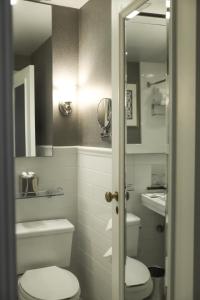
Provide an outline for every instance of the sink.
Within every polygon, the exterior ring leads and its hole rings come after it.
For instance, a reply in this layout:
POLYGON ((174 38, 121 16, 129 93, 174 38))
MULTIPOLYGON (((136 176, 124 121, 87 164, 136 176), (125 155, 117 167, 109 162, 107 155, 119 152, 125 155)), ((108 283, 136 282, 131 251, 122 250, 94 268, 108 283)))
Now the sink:
POLYGON ((142 204, 149 209, 163 216, 165 216, 166 212, 166 194, 164 193, 144 193, 146 194, 142 194, 141 199, 142 200, 142 204))

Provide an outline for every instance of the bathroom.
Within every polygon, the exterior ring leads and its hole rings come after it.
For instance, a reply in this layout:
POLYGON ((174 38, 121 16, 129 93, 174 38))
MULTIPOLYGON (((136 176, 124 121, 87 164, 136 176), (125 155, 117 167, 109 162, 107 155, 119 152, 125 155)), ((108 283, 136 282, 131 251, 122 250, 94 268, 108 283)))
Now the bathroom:
MULTIPOLYGON (((70 270, 77 276, 81 287, 81 298, 86 299, 111 299, 112 266, 110 257, 104 257, 112 244, 112 238, 111 231, 106 229, 112 216, 112 206, 104 200, 104 194, 112 189, 112 171, 111 126, 103 131, 97 122, 104 124, 105 117, 101 118, 105 100, 100 102, 102 98, 111 99, 111 34, 105 34, 106 28, 111 28, 111 3, 104 1, 91 0, 80 9, 64 7, 26 1, 22 1, 13 7, 15 59, 16 71, 20 71, 14 77, 18 77, 22 69, 30 65, 35 65, 35 118, 36 154, 30 155, 37 157, 21 157, 29 155, 20 153, 16 155, 16 186, 18 197, 16 204, 16 223, 28 222, 40 220, 67 219, 76 227, 73 236, 72 253, 70 270), (38 191, 46 191, 55 195, 51 197, 31 197, 27 199, 24 194, 20 195, 23 190, 21 176, 23 172, 34 172, 39 180, 38 191), (71 110, 68 116, 62 114, 62 104, 66 101, 70 101, 71 110), (107 12, 97 18, 100 10, 107 12), (34 22, 37 17, 41 22, 34 22), (35 44, 32 36, 35 36, 35 44)), ((136 214, 141 220, 141 228, 139 238, 138 258, 147 266, 156 266, 165 267, 165 218, 143 206, 141 202, 141 195, 148 188, 153 187, 157 190, 160 186, 162 192, 166 190, 166 174, 167 157, 164 150, 160 150, 164 145, 163 137, 167 129, 165 111, 165 107, 158 106, 162 113, 152 117, 152 130, 148 132, 144 126, 145 120, 145 89, 142 81, 144 76, 152 75, 149 80, 153 81, 164 78, 165 72, 159 74, 161 67, 154 57, 148 61, 147 57, 140 58, 134 57, 135 49, 127 50, 127 56, 133 52, 130 64, 127 68, 127 83, 137 85, 138 94, 137 103, 138 107, 137 116, 137 124, 127 123, 128 136, 126 161, 127 167, 127 183, 129 198, 127 205, 127 212, 136 214), (148 149, 147 135, 151 141, 150 133, 156 149, 148 149), (135 145, 144 149, 134 150, 135 145), (129 69, 133 80, 129 81, 129 69)), ((161 39, 152 51, 152 57, 157 52, 166 51, 166 25, 161 33, 151 32, 156 36, 160 33, 161 39)), ((133 24, 132 30, 127 23, 127 41, 129 32, 137 36, 146 29, 134 27, 139 23, 133 24)), ((152 99, 146 115, 151 117, 152 99)), ((150 87, 150 97, 153 97, 154 89, 150 87)), ((165 61, 165 52, 161 56, 160 61, 165 61)), ((165 12, 165 1, 163 1, 163 15, 165 12)), ((16 129, 16 142, 20 140, 17 136, 16 129)), ((151 24, 152 28, 156 28, 155 24, 151 24)))
POLYGON ((172 264, 173 248, 171 244, 173 237, 173 181, 172 162, 174 158, 172 151, 173 130, 172 75, 170 1, 156 0, 142 1, 81 0, 77 1, 63 0, 40 1, 28 0, 12 0, 13 28, 13 55, 14 59, 13 84, 15 175, 15 203, 18 298, 22 300, 30 299, 133 300, 171 300, 173 275, 172 264))
MULTIPOLYGON (((106 0, 102 1, 94 1, 87 2, 81 9, 26 1, 19 1, 13 8, 13 17, 15 56, 16 78, 20 74, 21 70, 30 65, 35 66, 35 132, 37 146, 33 157, 24 157, 19 148, 16 160, 15 183, 17 193, 20 199, 16 199, 16 222, 19 223, 39 220, 68 219, 75 227, 72 244, 70 270, 75 274, 81 287, 81 299, 111 299, 111 262, 103 257, 112 244, 111 232, 106 232, 107 223, 112 216, 111 204, 107 204, 104 197, 105 192, 112 189, 112 166, 111 137, 101 138, 102 130, 97 120, 97 107, 102 98, 111 98, 111 33, 105 35, 106 28, 111 28, 111 2, 106 0), (27 199, 23 194, 21 198, 20 177, 23 172, 34 172, 39 179, 38 191, 46 191, 56 196, 42 197, 32 197, 27 199), (71 114, 67 116, 61 113, 59 106, 66 101, 71 101, 71 114), (105 11, 101 18, 97 18, 100 11, 105 11), (34 21, 38 18, 38 22, 34 21)), ((21 261, 20 249, 18 251, 17 261, 21 261)), ((80 6, 88 1, 80 1, 80 6)), ((17 78, 15 87, 19 86, 17 78)), ((16 129, 16 143, 18 139, 16 129)))

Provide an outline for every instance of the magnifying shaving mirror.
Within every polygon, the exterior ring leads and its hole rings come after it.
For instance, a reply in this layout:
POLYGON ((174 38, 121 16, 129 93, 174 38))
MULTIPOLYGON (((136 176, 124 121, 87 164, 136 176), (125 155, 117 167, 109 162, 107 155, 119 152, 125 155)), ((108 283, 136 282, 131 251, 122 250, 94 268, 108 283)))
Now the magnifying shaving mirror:
POLYGON ((111 126, 112 114, 112 102, 110 98, 104 98, 100 100, 100 101, 97 108, 97 119, 101 129, 102 129, 101 135, 101 139, 102 138, 110 137, 111 135, 110 130, 111 126))

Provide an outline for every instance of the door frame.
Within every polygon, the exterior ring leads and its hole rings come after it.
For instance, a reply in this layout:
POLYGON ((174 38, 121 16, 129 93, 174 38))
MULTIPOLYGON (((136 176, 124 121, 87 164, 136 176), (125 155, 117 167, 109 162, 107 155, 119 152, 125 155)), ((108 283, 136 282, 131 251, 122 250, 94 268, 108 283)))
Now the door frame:
POLYGON ((176 119, 177 111, 177 73, 176 71, 177 67, 177 59, 176 55, 177 51, 177 45, 176 47, 177 39, 176 22, 177 14, 176 7, 177 5, 176 0, 171 0, 170 17, 168 24, 168 69, 171 76, 169 76, 169 92, 170 96, 169 113, 169 144, 168 167, 168 218, 167 233, 166 237, 167 241, 166 246, 166 250, 168 257, 167 283, 168 289, 167 300, 173 300, 175 297, 175 248, 176 238, 175 234, 176 222, 176 178, 177 174, 176 170, 177 144, 176 146, 177 137, 176 127, 177 117, 176 119))
MULTIPOLYGON (((15 95, 15 89, 23 84, 24 88, 24 104, 25 136, 25 156, 28 157, 36 156, 36 146, 35 123, 35 74, 34 65, 30 65, 19 71, 16 71, 14 75, 13 86, 13 106, 14 114, 13 112, 14 118, 14 137, 15 135, 15 106, 16 102, 15 95)), ((14 145, 15 143, 15 138, 14 140, 14 145)), ((16 157, 16 152, 15 155, 16 157)))
MULTIPOLYGON (((113 276, 113 300, 120 300, 124 299, 124 286, 125 278, 124 274, 125 238, 125 205, 124 201, 125 171, 125 133, 124 129, 125 123, 124 115, 125 111, 124 102, 124 74, 125 70, 124 61, 124 18, 132 11, 136 9, 148 0, 136 0, 129 1, 127 6, 122 4, 123 1, 118 0, 118 4, 112 9, 113 18, 112 31, 113 35, 112 40, 112 66, 113 114, 113 190, 119 190, 119 217, 117 220, 115 214, 116 202, 113 206, 113 226, 116 230, 113 231, 113 241, 116 242, 115 246, 118 247, 118 252, 114 250, 113 263, 113 272, 116 272, 116 262, 117 262, 119 274, 113 276), (116 283, 118 287, 118 296, 116 293, 116 283)), ((168 287, 168 300, 174 300, 174 277, 175 237, 176 189, 176 138, 176 22, 176 0, 171 1, 171 15, 168 26, 169 48, 169 60, 168 64, 171 76, 169 80, 170 98, 174 100, 169 105, 170 118, 169 139, 170 142, 168 160, 168 209, 168 219, 167 238, 168 242, 166 248, 168 255, 168 273, 167 277, 168 287)))
POLYGON ((200 80, 200 27, 200 3, 198 0, 196 3, 197 7, 196 12, 196 65, 196 125, 196 136, 195 159, 196 164, 195 173, 195 211, 194 234, 194 289, 194 300, 200 299, 200 284, 199 286, 200 278, 200 222, 200 199, 199 201, 200 189, 199 181, 200 175, 200 140, 199 136, 200 120, 200 100, 199 102, 200 96, 200 90, 199 86, 200 80))
POLYGON ((12 33, 11 10, 10 1, 6 0, 0 0, 0 42, 1 46, 0 51, 0 192, 0 253, 0 299, 5 300, 10 300, 17 299, 16 284, 16 267, 15 234, 15 207, 14 184, 14 166, 13 143, 13 124, 12 101, 12 74, 13 70, 12 57, 12 33))

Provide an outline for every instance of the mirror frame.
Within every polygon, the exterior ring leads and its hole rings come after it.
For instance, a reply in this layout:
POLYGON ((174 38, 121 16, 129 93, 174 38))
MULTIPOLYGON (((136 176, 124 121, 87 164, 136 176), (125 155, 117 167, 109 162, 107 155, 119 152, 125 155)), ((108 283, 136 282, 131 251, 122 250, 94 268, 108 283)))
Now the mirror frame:
MULTIPOLYGON (((175 278, 175 229, 176 187, 176 117, 176 60, 176 14, 176 0, 171 0, 170 17, 167 24, 168 32, 168 59, 169 81, 169 93, 170 97, 169 110, 169 148, 166 154, 168 155, 168 176, 168 191, 167 195, 168 203, 167 207, 168 217, 168 227, 166 233, 166 251, 168 256, 167 285, 167 300, 174 300, 175 295, 175 286, 174 282, 175 278)), ((120 108, 125 113, 124 103, 125 87, 125 61, 124 57, 125 49, 125 20, 127 15, 150 0, 134 0, 124 9, 123 9, 119 15, 119 32, 120 36, 119 43, 119 58, 120 62, 119 75, 120 78, 119 83, 119 98, 124 100, 120 102, 120 108)), ((130 152, 134 154, 139 152, 130 152)))
MULTIPOLYGON (((30 13, 32 8, 36 8, 36 11, 43 7, 44 11, 42 10, 48 17, 48 34, 45 33, 45 39, 39 41, 36 49, 32 49, 34 52, 29 51, 25 53, 16 50, 15 44, 13 41, 13 92, 15 92, 15 88, 24 83, 25 105, 25 140, 26 144, 25 155, 14 155, 18 158, 49 157, 53 157, 54 153, 53 149, 54 145, 53 122, 53 52, 53 4, 40 2, 34 0, 30 0, 27 2, 21 3, 21 7, 19 11, 24 10, 30 13), (23 61, 18 63, 18 56, 28 56, 28 61, 23 61), (40 49, 48 42, 48 53, 47 53, 40 49), (48 66, 51 65, 51 72, 47 69, 46 56, 48 60, 48 66), (46 92, 41 94, 41 83, 46 92), (33 69, 32 73, 27 68, 33 69), (45 56, 45 60, 40 58, 45 56), (51 97, 49 97, 50 91, 51 93, 51 97), (50 83, 50 76, 51 78, 51 86, 50 83), (44 80, 41 82, 41 77, 44 80), (40 53, 38 56, 38 49, 40 53)), ((13 38, 17 39, 18 35, 14 32, 13 25, 15 25, 14 16, 17 21, 20 15, 17 9, 18 4, 11 7, 12 17, 12 30, 13 38)), ((15 100, 12 105, 15 107, 15 100)), ((32 23, 30 29, 34 27, 32 23)), ((27 44, 27 37, 25 37, 26 42, 27 44)), ((17 26, 18 28, 18 23, 16 21, 17 26)))
POLYGON ((196 21, 196 42, 197 40, 196 49, 196 67, 197 65, 196 72, 196 141, 195 154, 196 158, 195 177, 195 213, 194 218, 195 216, 194 231, 194 272, 194 300, 198 300, 200 297, 200 287, 199 283, 200 275, 200 266, 199 262, 200 256, 200 200, 199 202, 200 188, 199 182, 200 174, 200 140, 199 136, 200 120, 200 101, 199 103, 200 93, 199 83, 200 81, 200 49, 200 17, 199 19, 200 11, 200 2, 197 0, 196 16, 197 20, 196 21))

